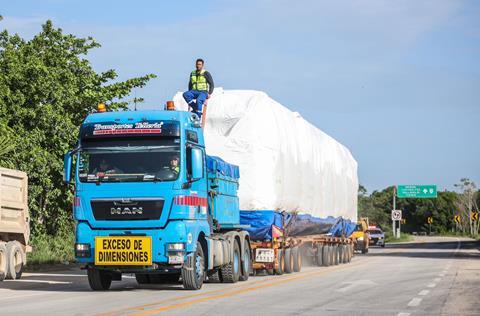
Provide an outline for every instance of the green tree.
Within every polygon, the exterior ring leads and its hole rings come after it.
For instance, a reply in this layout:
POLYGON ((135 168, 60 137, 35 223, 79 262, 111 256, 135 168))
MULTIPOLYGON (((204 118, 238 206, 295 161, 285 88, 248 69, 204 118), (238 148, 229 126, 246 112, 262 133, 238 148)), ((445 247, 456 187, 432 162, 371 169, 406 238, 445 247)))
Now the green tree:
POLYGON ((67 186, 62 183, 63 166, 62 161, 63 154, 75 145, 78 133, 78 128, 85 116, 94 111, 97 102, 106 102, 110 110, 126 110, 128 103, 122 99, 129 95, 133 88, 142 87, 155 75, 151 74, 123 81, 114 81, 118 74, 113 70, 97 73, 86 58, 90 50, 101 46, 92 38, 79 38, 70 34, 64 34, 62 30, 54 27, 51 21, 47 21, 42 27, 42 31, 28 41, 17 35, 10 35, 6 30, 0 33, 0 128, 3 136, 0 140, 0 164, 27 172, 29 179, 29 205, 34 232, 53 234, 60 230, 64 230, 71 226, 71 202, 72 194, 67 186))

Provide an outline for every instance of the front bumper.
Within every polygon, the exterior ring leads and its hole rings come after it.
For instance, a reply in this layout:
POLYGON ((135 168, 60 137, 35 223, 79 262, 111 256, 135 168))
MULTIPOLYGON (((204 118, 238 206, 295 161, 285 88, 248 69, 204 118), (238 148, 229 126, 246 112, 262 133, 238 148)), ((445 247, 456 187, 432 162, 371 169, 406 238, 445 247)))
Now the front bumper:
MULTIPOLYGON (((194 244, 188 241, 186 225, 183 221, 170 221, 164 229, 142 229, 122 230, 114 229, 110 230, 106 229, 98 229, 94 230, 85 222, 78 223, 76 229, 76 244, 88 244, 90 249, 89 253, 76 253, 76 258, 77 262, 90 265, 93 265, 95 260, 95 237, 100 236, 149 236, 152 238, 152 261, 154 267, 169 265, 169 260, 167 248, 168 244, 177 243, 185 243, 185 249, 183 258, 183 262, 176 262, 175 265, 181 265, 185 260, 187 253, 194 251, 194 244)), ((122 271, 128 269, 128 267, 121 267, 122 271)), ((137 266, 135 269, 141 268, 137 266)))

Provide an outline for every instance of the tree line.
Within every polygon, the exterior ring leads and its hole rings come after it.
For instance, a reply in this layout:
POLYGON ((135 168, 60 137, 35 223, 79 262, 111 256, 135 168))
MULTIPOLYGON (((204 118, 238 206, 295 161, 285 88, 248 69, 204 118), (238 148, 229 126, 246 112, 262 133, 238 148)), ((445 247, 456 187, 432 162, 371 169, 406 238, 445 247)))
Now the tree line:
POLYGON ((72 231, 72 205, 73 189, 62 182, 63 168, 62 156, 76 144, 80 125, 86 116, 94 110, 99 102, 106 102, 111 110, 127 109, 128 103, 125 99, 135 87, 143 87, 154 75, 150 74, 122 81, 116 80, 118 74, 112 69, 96 72, 87 58, 88 52, 101 46, 92 37, 80 38, 71 34, 66 34, 59 28, 55 28, 50 20, 42 26, 41 31, 30 40, 26 40, 5 30, 0 33, 0 166, 25 171, 29 178, 29 205, 31 221, 34 236, 45 234, 55 235, 62 231, 72 231))
MULTIPOLYGON (((403 199, 396 199, 396 210, 402 210, 402 218, 405 220, 401 227, 402 232, 415 233, 428 233, 431 231, 438 234, 451 233, 460 233, 465 235, 478 236, 480 224, 480 220, 472 220, 472 214, 478 213, 480 202, 480 192, 477 188, 474 182, 469 179, 465 178, 455 185, 459 192, 451 191, 439 191, 436 199, 409 198, 403 199), (430 216, 433 219, 430 225, 427 220, 430 216)), ((359 217, 368 217, 371 224, 377 224, 390 234, 392 230, 391 212, 393 205, 394 185, 379 191, 374 191, 369 195, 365 187, 360 185, 358 199, 358 207, 359 217)))

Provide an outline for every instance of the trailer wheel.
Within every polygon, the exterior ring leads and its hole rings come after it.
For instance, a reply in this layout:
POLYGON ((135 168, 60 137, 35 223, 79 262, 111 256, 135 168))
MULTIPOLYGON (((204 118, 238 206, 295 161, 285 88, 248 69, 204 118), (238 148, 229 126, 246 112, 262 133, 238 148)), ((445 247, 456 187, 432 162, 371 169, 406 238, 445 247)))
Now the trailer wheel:
POLYGON ((323 266, 324 264, 323 257, 324 245, 320 244, 316 246, 318 247, 317 248, 316 259, 317 266, 323 266))
POLYGON ((333 261, 334 265, 338 265, 340 261, 340 253, 338 245, 334 245, 332 246, 333 248, 333 259, 334 259, 333 261))
POLYGON ((22 274, 25 260, 25 255, 22 248, 21 244, 17 241, 7 242, 6 249, 7 266, 6 273, 6 279, 20 279, 22 274))
POLYGON ((240 281, 247 281, 251 272, 252 263, 251 262, 251 255, 250 244, 246 238, 244 241, 242 260, 241 274, 239 278, 240 281))
POLYGON ((2 281, 6 278, 7 270, 7 249, 5 245, 5 243, 0 243, 0 281, 2 281))
POLYGON ((147 274, 136 273, 135 276, 136 280, 138 284, 148 284, 152 283, 150 281, 149 275, 147 274))
POLYGON ((329 245, 324 245, 322 251, 322 260, 323 266, 329 266, 331 262, 330 259, 330 249, 329 245))
POLYGON ((234 242, 233 257, 233 261, 221 269, 222 276, 224 284, 225 283, 236 283, 239 279, 241 272, 241 259, 240 248, 238 243, 235 239, 234 242))
POLYGON ((342 245, 339 245, 340 257, 340 263, 342 264, 346 263, 346 257, 347 257, 345 245, 344 244, 340 244, 342 245))
POLYGON ((285 265, 284 258, 284 249, 278 249, 277 254, 275 272, 276 275, 282 275, 284 272, 285 265))
POLYGON ((106 271, 97 269, 95 268, 88 268, 87 273, 89 283, 90 287, 93 291, 105 291, 109 289, 111 285, 112 279, 112 275, 106 271))
POLYGON ((286 248, 285 251, 285 255, 284 259, 285 263, 284 270, 285 273, 291 273, 293 272, 293 268, 294 260, 292 253, 292 248, 286 248))
POLYGON ((187 261, 182 268, 181 273, 183 283, 183 287, 188 290, 197 290, 201 288, 203 284, 205 277, 205 262, 203 250, 200 242, 197 241, 196 249, 194 253, 192 253, 187 256, 187 261))
POLYGON ((296 272, 300 272, 302 267, 302 256, 300 250, 298 246, 296 246, 292 248, 293 264, 293 271, 296 272))

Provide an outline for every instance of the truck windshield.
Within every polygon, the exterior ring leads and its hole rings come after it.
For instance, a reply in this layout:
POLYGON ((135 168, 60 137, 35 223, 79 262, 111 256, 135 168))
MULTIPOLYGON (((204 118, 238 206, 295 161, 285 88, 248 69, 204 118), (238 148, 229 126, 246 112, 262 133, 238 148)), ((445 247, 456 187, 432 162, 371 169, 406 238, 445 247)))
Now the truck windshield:
POLYGON ((149 140, 133 139, 109 141, 107 140, 84 142, 79 155, 79 178, 81 182, 136 182, 159 181, 173 181, 178 178, 180 170, 180 148, 178 138, 170 140, 155 141, 149 140))

